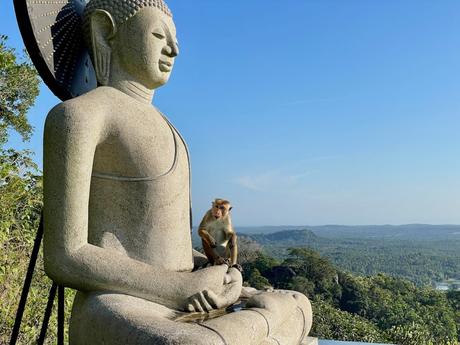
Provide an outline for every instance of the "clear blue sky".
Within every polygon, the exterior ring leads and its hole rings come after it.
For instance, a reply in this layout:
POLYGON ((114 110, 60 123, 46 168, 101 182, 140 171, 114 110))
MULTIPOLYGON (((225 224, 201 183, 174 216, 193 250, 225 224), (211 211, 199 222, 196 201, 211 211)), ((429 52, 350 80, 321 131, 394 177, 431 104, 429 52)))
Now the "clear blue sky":
MULTIPOLYGON (((234 204, 234 222, 239 225, 320 224, 345 224, 460 223, 460 2, 456 0, 391 0, 379 1, 357 0, 250 0, 225 1, 211 0, 190 1, 170 0, 169 4, 174 13, 181 49, 170 83, 157 93, 155 101, 185 136, 192 153, 194 217, 197 223, 214 197, 229 198, 234 204)), ((30 117, 37 131, 28 146, 37 152, 37 161, 41 162, 42 127, 46 113, 57 101, 44 86, 30 117)), ((16 25, 11 0, 2 0, 0 15, 0 33, 10 35, 10 44, 20 48, 22 44, 16 25)), ((13 139, 10 144, 19 148, 18 139, 13 139)))

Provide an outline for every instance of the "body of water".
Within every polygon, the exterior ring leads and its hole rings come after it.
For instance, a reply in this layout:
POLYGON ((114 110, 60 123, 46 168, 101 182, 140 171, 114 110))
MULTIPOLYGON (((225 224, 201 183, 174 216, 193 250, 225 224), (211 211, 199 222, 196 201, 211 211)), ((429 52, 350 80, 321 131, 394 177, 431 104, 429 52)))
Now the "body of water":
POLYGON ((443 291, 454 290, 460 291, 460 280, 459 280, 452 279, 441 282, 437 282, 435 285, 437 290, 443 291))

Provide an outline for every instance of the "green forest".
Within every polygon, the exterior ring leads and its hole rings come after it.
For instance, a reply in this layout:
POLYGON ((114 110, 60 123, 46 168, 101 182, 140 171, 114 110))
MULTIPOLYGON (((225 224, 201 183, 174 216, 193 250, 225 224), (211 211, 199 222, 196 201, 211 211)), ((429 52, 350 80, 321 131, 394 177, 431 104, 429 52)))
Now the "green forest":
POLYGON ((298 230, 287 230, 264 234, 252 234, 248 237, 262 245, 268 253, 279 258, 286 257, 289 247, 298 246, 307 247, 315 250, 331 260, 338 268, 360 275, 372 275, 380 273, 385 273, 395 277, 405 278, 413 282, 418 286, 434 286, 436 282, 460 278, 460 239, 458 235, 454 237, 438 234, 436 239, 429 237, 424 239, 423 232, 402 238, 396 237, 384 238, 371 236, 364 231, 357 232, 352 235, 346 232, 340 233, 330 233, 324 234, 319 230, 302 229, 298 230))
MULTIPOLYGON (((323 238, 308 230, 300 233, 276 235, 286 238, 241 237, 241 260, 245 284, 260 289, 290 289, 302 292, 311 299, 314 311, 313 335, 323 339, 351 340, 409 345, 458 345, 460 337, 460 292, 452 290, 446 293, 437 291, 429 285, 434 281, 459 274, 459 251, 455 243, 445 247, 434 242, 431 246, 395 242, 390 245, 378 245, 372 240, 323 238), (305 237, 301 243, 293 235, 305 237)), ((18 58, 18 53, 8 47, 6 37, 0 36, 0 43, 0 344, 8 343, 23 282, 38 225, 42 203, 42 178, 30 151, 19 151, 6 147, 9 133, 16 131, 26 142, 33 131, 27 119, 27 112, 33 104, 38 93, 39 80, 35 70, 26 57, 18 58)), ((41 255, 34 277, 21 331, 19 344, 32 344, 38 336, 51 282, 44 274, 41 255)), ((53 344, 56 338, 56 317, 53 313, 46 343, 53 344)), ((67 288, 66 303, 67 319, 73 299, 73 292, 67 288)))
POLYGON ((337 269, 330 261, 311 249, 301 248, 291 248, 283 260, 276 259, 260 251, 256 257, 244 264, 244 277, 247 284, 260 289, 270 287, 300 291, 308 296, 312 301, 314 317, 313 335, 325 339, 330 339, 400 344, 400 345, 457 344, 460 338, 460 291, 439 292, 430 287, 418 287, 408 280, 383 274, 367 276, 359 276, 337 269))

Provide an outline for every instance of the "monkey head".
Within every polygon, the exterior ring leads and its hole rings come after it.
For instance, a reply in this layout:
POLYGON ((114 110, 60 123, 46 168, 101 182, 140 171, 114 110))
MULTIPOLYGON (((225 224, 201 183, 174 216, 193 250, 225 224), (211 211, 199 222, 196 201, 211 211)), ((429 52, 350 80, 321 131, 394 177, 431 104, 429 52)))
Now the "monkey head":
POLYGON ((211 212, 213 217, 217 220, 219 220, 227 218, 232 208, 232 207, 229 201, 222 199, 214 199, 216 200, 212 202, 212 207, 211 212))

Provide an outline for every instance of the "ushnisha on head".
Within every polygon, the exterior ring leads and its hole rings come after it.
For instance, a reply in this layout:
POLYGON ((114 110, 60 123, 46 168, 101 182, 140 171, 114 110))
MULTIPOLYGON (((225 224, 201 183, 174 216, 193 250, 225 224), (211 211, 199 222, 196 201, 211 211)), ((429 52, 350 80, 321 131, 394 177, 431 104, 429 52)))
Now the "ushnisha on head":
POLYGON ((171 12, 163 0, 91 0, 87 5, 83 15, 84 34, 96 72, 98 85, 112 85, 125 81, 137 83, 149 90, 153 90, 165 84, 168 80, 174 64, 174 60, 178 53, 178 46, 176 38, 176 31, 171 12))

